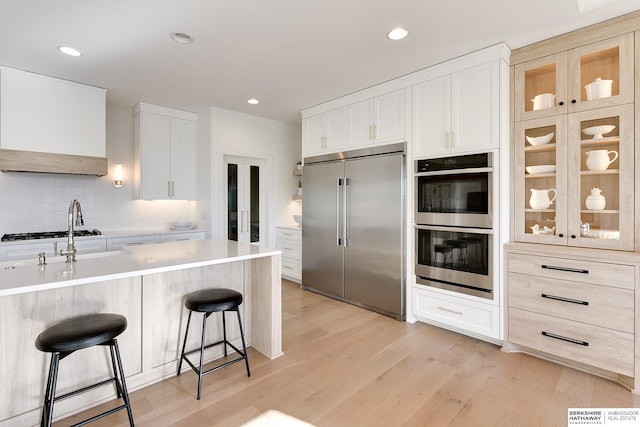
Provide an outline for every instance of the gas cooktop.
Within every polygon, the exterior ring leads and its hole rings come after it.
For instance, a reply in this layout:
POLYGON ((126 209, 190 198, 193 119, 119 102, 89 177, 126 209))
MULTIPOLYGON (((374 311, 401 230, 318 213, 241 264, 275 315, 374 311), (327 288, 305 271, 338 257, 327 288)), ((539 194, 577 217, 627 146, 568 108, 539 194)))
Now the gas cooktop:
MULTIPOLYGON (((55 231, 51 232, 38 232, 26 233, 4 234, 0 240, 1 241, 10 241, 33 240, 39 239, 60 238, 68 236, 68 231, 55 231)), ((93 236, 97 236, 102 234, 100 230, 95 229, 91 230, 74 230, 74 237, 93 236)))

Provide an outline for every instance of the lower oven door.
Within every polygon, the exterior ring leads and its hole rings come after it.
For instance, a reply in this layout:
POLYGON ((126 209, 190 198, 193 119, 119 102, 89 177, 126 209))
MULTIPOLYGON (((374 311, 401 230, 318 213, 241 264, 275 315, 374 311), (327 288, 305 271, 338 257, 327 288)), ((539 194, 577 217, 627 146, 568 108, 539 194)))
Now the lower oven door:
POLYGON ((492 299, 493 285, 492 263, 493 229, 437 226, 416 225, 415 272, 418 284, 447 289, 453 291, 492 299))

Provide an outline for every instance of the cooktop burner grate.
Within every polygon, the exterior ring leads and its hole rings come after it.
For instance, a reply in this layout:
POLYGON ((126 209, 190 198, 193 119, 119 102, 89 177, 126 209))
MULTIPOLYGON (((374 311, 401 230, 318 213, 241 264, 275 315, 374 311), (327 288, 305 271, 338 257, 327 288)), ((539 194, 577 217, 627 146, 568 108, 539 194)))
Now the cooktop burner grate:
MULTIPOLYGON (((10 241, 33 240, 41 239, 60 238, 68 236, 68 231, 54 231, 50 232, 34 232, 26 233, 4 234, 0 240, 1 241, 10 241)), ((102 234, 100 230, 95 229, 91 230, 74 230, 74 237, 97 236, 102 234)))

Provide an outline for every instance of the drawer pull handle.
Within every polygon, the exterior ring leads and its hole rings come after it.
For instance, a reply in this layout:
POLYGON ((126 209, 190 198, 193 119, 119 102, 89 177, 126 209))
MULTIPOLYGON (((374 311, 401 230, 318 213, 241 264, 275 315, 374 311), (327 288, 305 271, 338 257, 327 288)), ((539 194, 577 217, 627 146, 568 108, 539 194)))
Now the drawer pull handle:
POLYGON ((590 302, 574 299, 558 296, 547 294, 542 293, 540 297, 565 302, 582 305, 588 306, 590 302))
POLYGON ((294 249, 289 247, 283 247, 284 250, 293 251, 294 251, 294 249))
POLYGON ((544 331, 540 333, 544 336, 560 340, 579 345, 586 346, 584 347, 589 346, 588 342, 575 339, 558 335, 544 331))
POLYGON ((284 265, 283 264, 282 268, 290 270, 293 270, 293 267, 288 266, 284 265))
POLYGON ((561 267, 549 265, 542 265, 542 268, 545 269, 561 271, 578 273, 583 274, 589 274, 589 270, 572 268, 566 267, 561 267))
POLYGON ((438 309, 444 311, 452 313, 459 315, 463 315, 464 313, 462 312, 450 309, 439 306, 438 309))

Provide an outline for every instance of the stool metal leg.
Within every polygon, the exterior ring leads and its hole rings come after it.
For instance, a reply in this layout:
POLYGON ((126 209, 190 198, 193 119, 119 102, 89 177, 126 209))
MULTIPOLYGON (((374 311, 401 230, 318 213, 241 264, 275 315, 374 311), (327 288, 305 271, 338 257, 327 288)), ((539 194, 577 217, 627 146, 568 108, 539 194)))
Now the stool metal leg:
POLYGON ((57 380, 57 376, 60 357, 60 353, 56 352, 52 353, 47 383, 44 400, 43 411, 41 421, 41 427, 50 427, 52 423, 53 409, 55 392, 57 380))
POLYGON ((189 311, 188 319, 186 327, 184 340, 183 343, 182 350, 177 369, 177 375, 179 376, 181 372, 181 368, 182 362, 185 356, 185 349, 187 340, 188 332, 190 324, 192 311, 189 311))
POLYGON ((247 376, 250 377, 250 371, 248 357, 243 330, 242 325, 239 309, 236 309, 238 320, 241 337, 243 347, 243 351, 247 372, 247 376))
POLYGON ((201 393, 201 389, 203 373, 203 364, 205 344, 206 326, 206 321, 210 313, 205 313, 203 316, 201 343, 200 358, 198 374, 198 385, 197 400, 200 400, 201 393))
MULTIPOLYGON (((121 380, 122 396, 125 403, 128 415, 130 426, 134 427, 134 422, 128 393, 126 385, 125 376, 123 368, 118 345, 116 339, 113 339, 112 353, 115 348, 115 354, 117 359, 117 363, 119 370, 121 380)), ((115 380, 117 384, 118 382, 117 376, 115 380)), ((118 384, 116 388, 119 388, 118 384)))
POLYGON ((222 311, 223 329, 223 343, 224 357, 226 357, 228 356, 227 351, 227 341, 226 328, 225 311, 222 311))
POLYGON ((113 371, 114 379, 114 385, 116 390, 117 398, 121 398, 122 394, 120 386, 118 380, 118 371, 116 367, 115 357, 114 352, 114 347, 111 345, 109 345, 110 352, 113 371))

